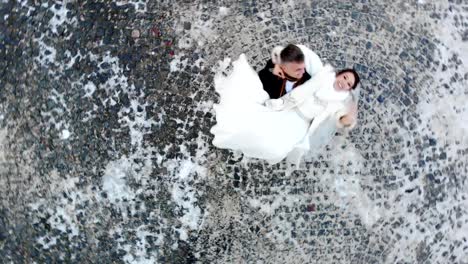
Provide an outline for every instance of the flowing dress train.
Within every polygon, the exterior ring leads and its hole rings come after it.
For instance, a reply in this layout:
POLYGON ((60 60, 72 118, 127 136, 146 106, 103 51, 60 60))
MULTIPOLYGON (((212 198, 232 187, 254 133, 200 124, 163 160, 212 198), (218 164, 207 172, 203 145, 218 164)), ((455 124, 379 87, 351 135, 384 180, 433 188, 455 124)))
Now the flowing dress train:
POLYGON ((247 62, 245 55, 241 55, 237 61, 233 62, 234 68, 232 73, 227 77, 215 76, 215 87, 220 96, 220 103, 214 106, 217 124, 210 131, 214 135, 213 144, 218 147, 242 151, 246 156, 270 160, 282 160, 305 136, 310 123, 300 117, 294 109, 283 111, 275 111, 262 104, 269 99, 268 95, 263 89, 262 84, 257 74, 247 62))

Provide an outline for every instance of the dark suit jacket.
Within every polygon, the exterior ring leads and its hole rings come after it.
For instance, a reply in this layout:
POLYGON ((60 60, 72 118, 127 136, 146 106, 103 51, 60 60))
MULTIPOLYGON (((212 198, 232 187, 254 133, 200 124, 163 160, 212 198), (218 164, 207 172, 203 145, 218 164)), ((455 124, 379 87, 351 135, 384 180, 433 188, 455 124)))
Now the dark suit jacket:
MULTIPOLYGON (((285 89, 286 79, 283 79, 273 74, 274 65, 271 59, 269 59, 264 69, 261 70, 258 74, 263 85, 263 89, 268 93, 271 99, 276 99, 282 97, 286 93, 285 89)), ((311 77, 306 71, 301 79, 296 82, 293 87, 294 88, 302 84, 306 81, 310 79, 311 77)))

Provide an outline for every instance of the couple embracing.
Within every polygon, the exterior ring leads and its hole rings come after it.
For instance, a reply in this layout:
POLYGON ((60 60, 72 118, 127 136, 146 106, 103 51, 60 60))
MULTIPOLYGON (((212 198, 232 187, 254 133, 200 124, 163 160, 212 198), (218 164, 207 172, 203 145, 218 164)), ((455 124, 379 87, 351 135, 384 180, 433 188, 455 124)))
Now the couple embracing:
POLYGON ((275 47, 265 67, 258 74, 252 69, 243 53, 235 63, 233 71, 226 77, 219 75, 215 76, 215 87, 220 96, 220 102, 214 106, 217 124, 210 130, 214 135, 213 144, 220 148, 226 148, 241 151, 246 156, 264 159, 274 163, 278 162, 287 157, 292 161, 298 163, 304 154, 318 151, 331 140, 338 129, 350 129, 355 126, 357 115, 357 97, 356 88, 360 80, 355 70, 347 69, 336 72, 330 65, 324 65, 316 53, 304 46, 291 44, 284 47, 275 47))

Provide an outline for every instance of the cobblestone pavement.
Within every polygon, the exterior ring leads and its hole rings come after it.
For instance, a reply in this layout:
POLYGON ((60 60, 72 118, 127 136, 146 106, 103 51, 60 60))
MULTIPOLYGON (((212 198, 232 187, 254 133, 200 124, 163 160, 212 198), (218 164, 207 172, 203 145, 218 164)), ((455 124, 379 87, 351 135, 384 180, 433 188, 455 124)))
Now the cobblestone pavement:
POLYGON ((255 1, 251 0, 213 1, 68 1, 64 3, 35 0, 0 0, 0 258, 2 263, 354 263, 468 263, 468 184, 467 180, 468 134, 468 0, 370 1, 255 1), (213 75, 220 71, 225 58, 235 59, 244 52, 257 70, 263 65, 272 47, 290 42, 305 44, 338 68, 354 66, 362 76, 359 126, 349 134, 342 134, 318 157, 311 157, 296 171, 284 162, 275 166, 212 147, 209 129, 215 122, 212 106, 219 99, 213 88, 213 75))

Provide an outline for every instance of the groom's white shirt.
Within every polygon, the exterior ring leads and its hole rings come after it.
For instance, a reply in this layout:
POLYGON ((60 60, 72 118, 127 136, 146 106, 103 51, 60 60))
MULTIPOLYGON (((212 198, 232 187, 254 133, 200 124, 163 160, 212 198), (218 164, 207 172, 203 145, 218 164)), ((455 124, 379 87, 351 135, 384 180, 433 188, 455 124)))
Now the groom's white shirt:
POLYGON ((285 88, 286 93, 290 93, 288 92, 292 91, 293 87, 295 83, 296 82, 286 81, 285 88))

